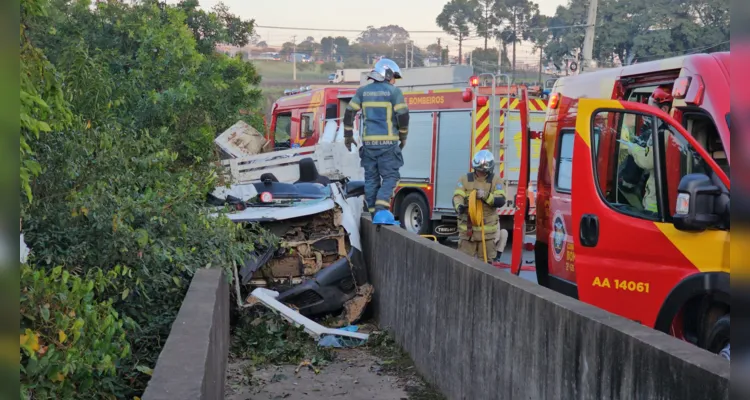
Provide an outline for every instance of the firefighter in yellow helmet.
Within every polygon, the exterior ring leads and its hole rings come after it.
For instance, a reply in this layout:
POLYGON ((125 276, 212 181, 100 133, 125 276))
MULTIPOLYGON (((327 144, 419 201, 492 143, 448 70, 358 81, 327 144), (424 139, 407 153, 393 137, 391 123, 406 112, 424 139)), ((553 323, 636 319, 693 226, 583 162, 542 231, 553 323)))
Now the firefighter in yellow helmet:
POLYGON ((458 214, 458 220, 459 240, 458 249, 471 256, 483 258, 484 254, 483 246, 485 245, 488 263, 500 261, 496 243, 504 248, 507 237, 507 231, 501 232, 499 226, 499 219, 496 209, 502 207, 505 203, 505 195, 500 178, 493 174, 494 160, 492 153, 486 150, 480 150, 472 160, 473 171, 461 177, 454 192, 453 205, 458 214), (476 198, 483 202, 483 226, 472 225, 468 212, 468 203, 470 195, 476 190, 476 198), (484 242, 482 236, 482 228, 484 232, 484 242))

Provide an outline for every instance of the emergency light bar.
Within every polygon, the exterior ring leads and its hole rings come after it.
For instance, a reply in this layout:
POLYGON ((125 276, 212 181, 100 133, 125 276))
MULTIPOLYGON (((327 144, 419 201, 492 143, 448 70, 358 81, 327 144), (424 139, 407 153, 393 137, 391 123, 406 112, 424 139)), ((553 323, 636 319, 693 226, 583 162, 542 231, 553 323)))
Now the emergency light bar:
POLYGON ((300 86, 302 87, 292 89, 288 89, 283 92, 285 96, 290 95, 292 95, 305 92, 310 91, 312 90, 310 86, 300 86))

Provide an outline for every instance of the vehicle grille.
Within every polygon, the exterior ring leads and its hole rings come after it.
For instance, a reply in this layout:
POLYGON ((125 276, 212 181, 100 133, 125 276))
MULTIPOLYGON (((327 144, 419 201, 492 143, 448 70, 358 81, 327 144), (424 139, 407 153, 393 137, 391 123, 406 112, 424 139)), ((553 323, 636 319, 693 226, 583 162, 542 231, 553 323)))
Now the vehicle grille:
POLYGON ((301 308, 313 305, 323 300, 323 298, 317 293, 311 290, 307 290, 295 296, 288 301, 297 307, 301 308))

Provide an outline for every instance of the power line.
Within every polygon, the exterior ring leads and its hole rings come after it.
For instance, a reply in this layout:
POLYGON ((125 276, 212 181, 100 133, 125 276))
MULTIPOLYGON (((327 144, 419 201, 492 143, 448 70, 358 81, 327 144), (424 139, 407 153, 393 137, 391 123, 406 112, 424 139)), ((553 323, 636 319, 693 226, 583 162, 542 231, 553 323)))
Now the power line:
MULTIPOLYGON (((256 28, 271 29, 290 30, 311 31, 338 32, 361 33, 366 31, 366 29, 347 29, 325 28, 295 27, 279 26, 255 25, 256 28)), ((527 31, 564 29, 589 27, 589 24, 575 24, 573 25, 568 25, 545 27, 536 27, 526 28, 527 31)), ((442 30, 413 30, 403 29, 410 34, 446 34, 446 32, 442 30)), ((479 32, 475 29, 468 31, 472 34, 475 34, 479 32)))
MULTIPOLYGON (((299 30, 306 31, 314 31, 337 32, 346 32, 361 33, 367 30, 362 29, 357 30, 353 29, 345 29, 323 28, 296 27, 269 26, 259 25, 255 25, 255 27, 267 29, 299 30)), ((439 33, 446 33, 443 31, 419 30, 411 31, 407 30, 408 33, 428 33, 432 34, 439 33)))

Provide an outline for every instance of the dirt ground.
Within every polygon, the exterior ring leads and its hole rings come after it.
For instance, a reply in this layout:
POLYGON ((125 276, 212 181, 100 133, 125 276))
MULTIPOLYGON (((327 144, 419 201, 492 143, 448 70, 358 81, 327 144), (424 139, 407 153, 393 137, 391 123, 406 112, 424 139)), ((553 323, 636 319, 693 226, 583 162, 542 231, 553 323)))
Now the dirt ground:
POLYGON ((309 367, 299 367, 293 365, 267 366, 256 369, 252 372, 252 378, 247 379, 247 367, 250 362, 246 360, 229 360, 226 395, 226 400, 273 400, 277 399, 300 400, 334 399, 359 400, 398 400, 411 398, 408 393, 418 391, 422 385, 418 380, 396 376, 387 372, 389 363, 362 349, 337 349, 333 362, 320 368, 317 374, 309 367))

